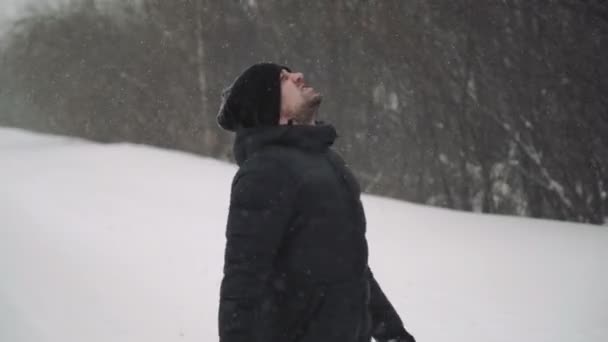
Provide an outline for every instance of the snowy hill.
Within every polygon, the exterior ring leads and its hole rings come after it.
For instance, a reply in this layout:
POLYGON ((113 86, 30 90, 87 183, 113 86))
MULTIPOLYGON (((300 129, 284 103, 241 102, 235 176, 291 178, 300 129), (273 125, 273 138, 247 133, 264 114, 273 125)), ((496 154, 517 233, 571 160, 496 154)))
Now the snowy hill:
MULTIPOLYGON (((37 134, 0 127, 0 342, 217 341, 217 311, 230 180, 237 169, 233 165, 192 155, 130 144, 102 145, 75 139, 37 134)), ((418 341, 464 341, 608 342, 608 229, 602 227, 538 220, 469 214, 420 206, 373 196, 363 196, 367 215, 371 266, 383 288, 418 341)))

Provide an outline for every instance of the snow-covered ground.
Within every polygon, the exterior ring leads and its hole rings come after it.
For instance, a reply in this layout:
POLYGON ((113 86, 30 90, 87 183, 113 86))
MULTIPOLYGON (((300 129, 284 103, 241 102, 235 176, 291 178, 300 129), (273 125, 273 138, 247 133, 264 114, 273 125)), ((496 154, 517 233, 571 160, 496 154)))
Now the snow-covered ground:
MULTIPOLYGON (((194 155, 129 144, 100 145, 81 140, 37 134, 0 127, 0 342, 217 341, 217 311, 230 180, 236 169, 233 165, 194 155)), ((381 285, 418 341, 485 342, 493 341, 608 342, 608 230, 604 227, 517 218, 462 213, 426 207, 373 196, 363 196, 369 223, 370 263, 381 285)))

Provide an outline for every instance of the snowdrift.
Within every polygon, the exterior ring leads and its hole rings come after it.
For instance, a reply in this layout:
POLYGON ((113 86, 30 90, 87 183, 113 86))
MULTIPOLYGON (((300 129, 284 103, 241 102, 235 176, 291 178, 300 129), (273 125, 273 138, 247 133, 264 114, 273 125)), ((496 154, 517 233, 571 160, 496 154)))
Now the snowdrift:
MULTIPOLYGON (((217 341, 217 312, 230 181, 236 169, 234 165, 193 155, 132 144, 98 144, 71 138, 44 135, 0 127, 0 342, 217 341)), ((370 246, 370 264, 378 280, 418 341, 464 341, 608 342, 608 230, 603 227, 539 220, 461 213, 367 195, 363 199, 368 219, 368 238, 370 246)))

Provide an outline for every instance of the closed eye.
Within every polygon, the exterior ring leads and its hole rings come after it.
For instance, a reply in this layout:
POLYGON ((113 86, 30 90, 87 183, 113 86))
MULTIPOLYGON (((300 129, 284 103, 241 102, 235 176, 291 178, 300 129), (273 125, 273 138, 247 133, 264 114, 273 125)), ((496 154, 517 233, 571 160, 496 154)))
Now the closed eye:
POLYGON ((282 70, 280 74, 280 79, 282 82, 287 80, 289 78, 288 73, 284 70, 282 70))

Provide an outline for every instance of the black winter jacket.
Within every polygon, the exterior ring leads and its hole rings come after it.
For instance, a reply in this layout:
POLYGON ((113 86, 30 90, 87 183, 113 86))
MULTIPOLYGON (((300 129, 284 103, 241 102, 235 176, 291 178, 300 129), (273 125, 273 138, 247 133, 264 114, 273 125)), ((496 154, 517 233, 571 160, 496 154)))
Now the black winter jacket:
POLYGON ((320 124, 316 126, 278 126, 247 128, 237 132, 234 148, 235 157, 240 167, 233 180, 226 236, 224 275, 220 291, 219 330, 221 342, 369 342, 372 336, 380 341, 401 337, 405 341, 414 341, 404 328, 400 318, 374 278, 368 266, 368 249, 365 235, 366 223, 358 183, 341 158, 330 147, 337 136, 333 126, 320 124))

